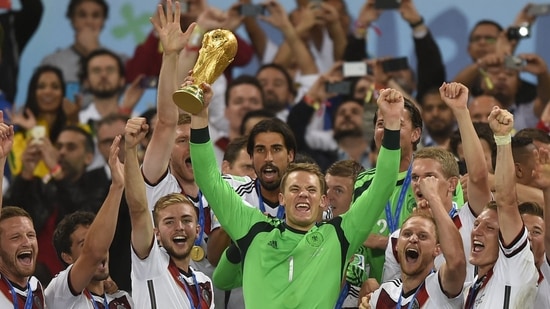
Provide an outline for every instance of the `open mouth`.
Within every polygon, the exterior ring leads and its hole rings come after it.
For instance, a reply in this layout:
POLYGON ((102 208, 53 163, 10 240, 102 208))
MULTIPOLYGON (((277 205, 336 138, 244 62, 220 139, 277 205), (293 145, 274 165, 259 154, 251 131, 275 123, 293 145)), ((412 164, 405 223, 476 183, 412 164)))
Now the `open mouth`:
POLYGON ((187 168, 192 168, 192 164, 190 156, 189 158, 185 159, 184 162, 187 168))
POLYGON ((485 247, 483 243, 479 241, 475 240, 474 239, 472 250, 474 252, 479 252, 483 251, 485 247))
POLYGON ((174 236, 176 237, 172 237, 174 238, 172 239, 174 243, 179 245, 184 244, 187 240, 187 238, 183 236, 174 236))
POLYGON ((276 177, 278 175, 278 171, 275 167, 269 166, 267 167, 265 167, 262 171, 262 173, 264 180, 269 181, 273 181, 276 177))
POLYGON ((22 251, 17 255, 17 259, 22 263, 26 265, 31 265, 32 263, 32 252, 30 251, 22 251))
POLYGON ((409 263, 413 263, 416 262, 419 257, 419 254, 417 250, 413 248, 407 248, 405 252, 406 261, 409 263))
POLYGON ((310 210, 310 206, 308 204, 304 203, 300 203, 295 206, 295 208, 300 212, 306 212, 310 210))

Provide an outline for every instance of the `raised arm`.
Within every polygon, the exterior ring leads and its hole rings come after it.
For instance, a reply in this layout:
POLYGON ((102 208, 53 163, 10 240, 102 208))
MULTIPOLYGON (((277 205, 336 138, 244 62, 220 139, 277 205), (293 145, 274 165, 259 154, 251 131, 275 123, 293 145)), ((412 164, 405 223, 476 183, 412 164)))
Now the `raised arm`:
POLYGON ((147 202, 144 180, 140 170, 137 151, 137 146, 145 136, 148 130, 148 126, 145 121, 145 118, 137 117, 128 120, 125 130, 125 159, 124 170, 126 182, 126 190, 125 195, 128 205, 132 229, 131 234, 131 241, 133 249, 137 256, 141 259, 147 257, 153 244, 153 239, 154 235, 151 214, 147 202))
POLYGON ((100 264, 107 263, 107 256, 115 233, 121 200, 124 189, 124 181, 123 164, 118 160, 119 145, 122 136, 116 136, 112 144, 110 150, 108 163, 111 171, 112 181, 109 191, 105 200, 98 212, 94 220, 90 226, 84 241, 82 252, 74 264, 69 275, 69 284, 73 291, 80 293, 88 286, 100 264))
POLYGON ((486 204, 490 201, 491 197, 490 187, 488 179, 488 172, 481 143, 473 126, 467 106, 468 96, 468 88, 462 84, 456 83, 444 83, 439 89, 442 100, 450 107, 457 121, 462 141, 464 156, 468 170, 468 200, 471 208, 476 216, 481 213, 486 204))
MULTIPOLYGON (((540 180, 539 187, 542 189, 544 197, 544 205, 545 239, 545 252, 549 252, 547 248, 550 248, 550 184, 550 152, 546 149, 539 149, 539 164, 538 169, 540 172, 540 180)), ((545 255, 548 256, 548 253, 545 255)))
MULTIPOLYGON (((14 134, 14 130, 13 125, 9 125, 3 122, 3 113, 4 112, 0 111, 0 191, 3 187, 3 179, 4 171, 8 155, 10 154, 13 144, 14 134)), ((3 205, 3 195, 1 190, 0 193, 0 209, 3 205)))
POLYGON ((500 229, 503 245, 510 245, 518 235, 523 227, 523 222, 518 210, 517 197, 515 185, 515 168, 512 154, 511 139, 511 132, 513 129, 513 115, 509 112, 498 107, 494 107, 489 116, 489 124, 495 136, 495 140, 497 145, 497 152, 495 174, 495 198, 498 209, 498 218, 500 229))
POLYGON ((167 11, 165 15, 162 5, 158 5, 156 15, 150 20, 158 34, 164 51, 163 56, 159 79, 157 95, 157 101, 158 121, 145 155, 143 163, 143 175, 148 182, 156 183, 167 170, 171 153, 170 151, 157 151, 160 149, 166 150, 171 149, 175 139, 175 129, 177 125, 178 115, 179 110, 172 100, 172 94, 178 88, 177 75, 177 71, 179 55, 188 42, 189 38, 195 27, 193 22, 184 34, 180 27, 180 5, 179 1, 175 1, 175 10, 172 9, 172 0, 168 0, 166 5, 167 11))
POLYGON ((284 8, 281 4, 273 0, 264 3, 269 11, 270 15, 266 16, 258 16, 263 20, 278 28, 283 34, 285 38, 285 43, 289 45, 290 51, 297 62, 301 75, 316 74, 318 70, 314 60, 304 42, 302 41, 293 25, 292 25, 284 8))
POLYGON ((440 247, 446 261, 439 270, 439 278, 442 290, 449 298, 453 298, 460 294, 462 290, 466 275, 466 262, 464 250, 460 233, 447 212, 438 193, 439 184, 440 180, 435 177, 431 176, 419 180, 419 187, 430 208, 437 227, 440 247))
MULTIPOLYGON (((375 225, 377 219, 377 215, 382 212, 393 191, 399 171, 400 153, 400 137, 401 121, 404 110, 404 97, 400 92, 394 89, 382 89, 380 93, 377 103, 384 120, 384 135, 377 163, 376 171, 371 185, 367 191, 356 199, 351 206, 349 211, 342 216, 342 227, 346 233, 346 237, 350 243, 350 249, 355 250, 367 237, 375 225)), ((348 251, 348 255, 355 253, 348 251)))

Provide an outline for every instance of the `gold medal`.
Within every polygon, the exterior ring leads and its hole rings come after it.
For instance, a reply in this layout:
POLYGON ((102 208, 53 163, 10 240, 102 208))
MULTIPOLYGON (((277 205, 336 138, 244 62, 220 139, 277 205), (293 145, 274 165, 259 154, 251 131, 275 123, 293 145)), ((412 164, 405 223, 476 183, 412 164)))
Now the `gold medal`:
POLYGON ((204 249, 200 246, 194 245, 192 248, 190 253, 191 257, 192 260, 198 262, 204 259, 205 255, 205 253, 204 249))

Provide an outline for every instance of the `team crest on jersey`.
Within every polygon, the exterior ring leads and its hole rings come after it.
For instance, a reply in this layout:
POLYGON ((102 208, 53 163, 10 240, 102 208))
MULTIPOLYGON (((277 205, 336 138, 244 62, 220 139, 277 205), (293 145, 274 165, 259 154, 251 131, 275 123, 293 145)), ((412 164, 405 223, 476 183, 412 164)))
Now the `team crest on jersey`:
POLYGON ((306 236, 306 240, 310 246, 314 247, 318 247, 323 243, 324 239, 323 235, 319 232, 314 232, 312 233, 311 233, 306 236))
POLYGON ((44 309, 44 307, 43 303, 41 299, 38 295, 33 295, 33 304, 34 302, 33 308, 44 309))
POLYGON ((416 309, 420 309, 420 306, 418 301, 415 297, 412 301, 412 304, 409 304, 411 305, 407 308, 416 309))
POLYGON ((210 291, 208 289, 204 288, 202 290, 202 298, 209 304, 211 304, 211 298, 210 291))

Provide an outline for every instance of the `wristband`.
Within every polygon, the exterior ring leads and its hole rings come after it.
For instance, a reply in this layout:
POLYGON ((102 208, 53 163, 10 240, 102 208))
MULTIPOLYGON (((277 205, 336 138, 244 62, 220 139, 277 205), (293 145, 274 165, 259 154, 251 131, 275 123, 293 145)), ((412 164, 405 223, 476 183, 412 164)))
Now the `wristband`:
POLYGON ((307 95, 304 95, 303 99, 306 104, 311 107, 316 111, 320 108, 320 103, 312 98, 306 94, 307 95))
POLYGON ((409 23, 410 27, 414 29, 415 28, 423 24, 424 22, 424 20, 422 16, 421 16, 420 20, 414 23, 409 23))
POLYGON ((120 114, 125 115, 130 115, 132 113, 132 109, 131 109, 127 107, 118 107, 120 108, 118 110, 120 114))
POLYGON ((494 135, 494 139, 497 146, 510 144, 511 142, 511 134, 506 134, 508 135, 500 136, 494 135))
POLYGON ((204 34, 203 30, 197 25, 196 25, 188 41, 188 43, 186 49, 187 49, 190 47, 196 47, 200 48, 200 47, 202 43, 203 34, 204 34))

